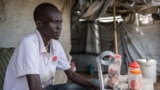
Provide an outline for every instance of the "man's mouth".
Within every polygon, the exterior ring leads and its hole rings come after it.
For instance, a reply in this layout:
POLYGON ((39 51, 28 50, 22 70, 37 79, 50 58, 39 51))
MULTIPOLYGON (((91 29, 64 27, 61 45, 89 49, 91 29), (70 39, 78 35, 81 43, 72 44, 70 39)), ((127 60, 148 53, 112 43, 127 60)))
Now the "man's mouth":
POLYGON ((57 37, 58 37, 61 35, 59 34, 54 35, 57 37))

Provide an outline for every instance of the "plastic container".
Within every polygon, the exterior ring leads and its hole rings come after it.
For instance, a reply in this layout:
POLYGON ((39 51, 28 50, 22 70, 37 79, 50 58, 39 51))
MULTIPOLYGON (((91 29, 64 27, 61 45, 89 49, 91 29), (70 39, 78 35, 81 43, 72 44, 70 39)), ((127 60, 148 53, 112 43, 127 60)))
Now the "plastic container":
POLYGON ((121 55, 117 54, 115 54, 114 57, 115 59, 113 63, 109 65, 108 74, 107 85, 104 86, 108 89, 112 89, 118 86, 119 82, 120 73, 121 61, 121 55))
POLYGON ((129 90, 141 90, 142 82, 142 75, 140 70, 132 70, 129 72, 131 72, 128 78, 128 84, 129 90))
POLYGON ((146 59, 138 59, 138 63, 140 64, 143 77, 147 78, 151 78, 155 84, 157 80, 157 64, 156 60, 152 59, 148 59, 150 58, 146 59))

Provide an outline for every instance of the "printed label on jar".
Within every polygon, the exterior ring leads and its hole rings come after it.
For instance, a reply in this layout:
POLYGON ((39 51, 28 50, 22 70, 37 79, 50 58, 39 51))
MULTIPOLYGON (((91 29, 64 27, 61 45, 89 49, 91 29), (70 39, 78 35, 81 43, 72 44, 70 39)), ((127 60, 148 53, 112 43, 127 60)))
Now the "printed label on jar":
POLYGON ((139 90, 141 86, 141 80, 131 79, 129 82, 129 88, 132 90, 139 90))

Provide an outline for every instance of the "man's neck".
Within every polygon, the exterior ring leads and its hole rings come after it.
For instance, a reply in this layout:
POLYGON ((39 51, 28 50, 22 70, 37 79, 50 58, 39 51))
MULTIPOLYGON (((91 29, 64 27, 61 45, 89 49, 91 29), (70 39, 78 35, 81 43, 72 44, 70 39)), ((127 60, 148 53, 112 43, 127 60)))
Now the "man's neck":
POLYGON ((50 41, 50 39, 46 37, 43 33, 40 32, 43 42, 45 47, 48 46, 48 45, 50 41))

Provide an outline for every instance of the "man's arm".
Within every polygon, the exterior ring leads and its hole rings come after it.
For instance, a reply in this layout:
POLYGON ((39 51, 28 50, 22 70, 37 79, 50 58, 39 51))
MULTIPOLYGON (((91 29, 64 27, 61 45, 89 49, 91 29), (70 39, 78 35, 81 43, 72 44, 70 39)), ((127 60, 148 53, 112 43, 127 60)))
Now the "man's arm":
POLYGON ((43 89, 41 83, 39 74, 29 74, 25 77, 27 77, 28 84, 29 86, 29 90, 45 90, 47 89, 43 89))
POLYGON ((70 69, 66 70, 65 71, 65 72, 68 78, 69 79, 76 83, 86 87, 93 88, 95 90, 99 90, 99 87, 98 87, 90 82, 88 80, 77 73, 74 72, 70 69))

